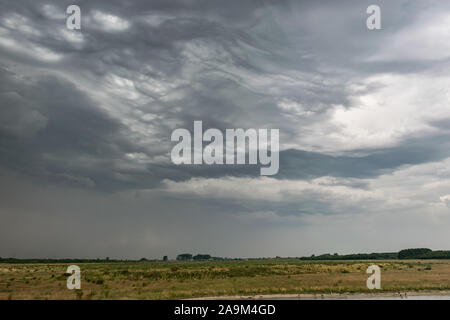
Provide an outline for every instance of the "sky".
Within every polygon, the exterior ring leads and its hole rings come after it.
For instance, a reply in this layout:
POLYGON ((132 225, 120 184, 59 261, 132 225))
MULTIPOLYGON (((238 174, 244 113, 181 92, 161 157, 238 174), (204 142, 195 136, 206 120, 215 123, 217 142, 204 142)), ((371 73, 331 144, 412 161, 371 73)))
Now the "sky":
POLYGON ((450 3, 436 0, 406 1, 361 0, 323 1, 270 1, 160 0, 142 1, 108 0, 70 1, 0 0, 0 256, 22 258, 161 258, 187 252, 229 257, 305 256, 324 253, 385 252, 414 247, 450 250, 450 3), (204 128, 279 128, 280 164, 278 175, 261 176, 257 165, 174 165, 171 160, 171 133, 178 128, 192 129, 194 120, 202 120, 204 128), (81 8, 81 30, 68 30, 66 8, 73 3, 81 8), (374 4, 381 8, 381 30, 368 30, 366 7, 374 4))

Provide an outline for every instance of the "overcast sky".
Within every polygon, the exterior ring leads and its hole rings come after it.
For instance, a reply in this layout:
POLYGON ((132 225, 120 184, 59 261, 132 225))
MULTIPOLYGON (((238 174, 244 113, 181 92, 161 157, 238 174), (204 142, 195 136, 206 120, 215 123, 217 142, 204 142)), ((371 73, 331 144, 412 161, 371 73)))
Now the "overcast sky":
POLYGON ((450 248, 450 2, 437 0, 405 1, 220 1, 160 0, 140 1, 108 0, 70 1, 0 0, 0 257, 159 258, 186 252, 232 257, 300 256, 312 254, 393 251, 411 247, 450 248), (172 131, 177 128, 192 129, 194 120, 203 120, 203 128, 278 128, 280 132, 280 170, 276 176, 259 176, 259 166, 174 166, 170 159, 172 131), (72 3, 81 7, 81 31, 66 29, 66 7, 72 3), (366 29, 366 8, 373 3, 381 7, 381 30, 366 29))

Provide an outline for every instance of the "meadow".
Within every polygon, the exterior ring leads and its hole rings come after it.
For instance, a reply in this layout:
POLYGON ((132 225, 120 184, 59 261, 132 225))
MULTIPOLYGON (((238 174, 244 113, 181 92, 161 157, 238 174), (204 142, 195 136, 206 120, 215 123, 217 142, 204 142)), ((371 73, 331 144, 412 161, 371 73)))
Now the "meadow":
POLYGON ((396 292, 432 290, 450 291, 450 260, 426 260, 328 261, 302 261, 298 259, 259 259, 255 260, 197 261, 184 262, 168 261, 143 262, 77 263, 81 270, 81 290, 68 290, 66 286, 68 275, 65 271, 70 264, 0 264, 0 299, 172 299, 197 298, 215 296, 256 296, 272 294, 298 294, 363 293, 374 292, 366 288, 366 281, 369 275, 365 271, 370 264, 377 264, 382 269, 382 289, 376 292, 396 292))

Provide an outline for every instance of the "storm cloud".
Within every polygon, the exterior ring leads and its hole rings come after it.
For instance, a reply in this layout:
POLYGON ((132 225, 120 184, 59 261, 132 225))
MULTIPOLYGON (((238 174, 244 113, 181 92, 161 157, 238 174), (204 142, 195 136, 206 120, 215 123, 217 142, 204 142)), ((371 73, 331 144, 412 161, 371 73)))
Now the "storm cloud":
POLYGON ((1 1, 0 19, 0 256, 33 257, 109 257, 130 258, 172 256, 182 251, 207 252, 218 256, 301 255, 333 250, 341 252, 394 250, 413 245, 443 249, 449 238, 444 229, 450 218, 448 202, 450 143, 450 47, 448 40, 450 4, 439 1, 376 1, 381 8, 382 30, 368 30, 366 9, 373 1, 88 1, 1 1), (260 177, 257 165, 174 165, 170 159, 172 131, 177 128, 192 129, 194 120, 201 120, 205 128, 272 128, 280 130, 280 167, 277 176, 260 177), (81 31, 66 28, 66 8, 73 3, 81 7, 81 31), (383 240, 369 230, 384 230, 383 240))

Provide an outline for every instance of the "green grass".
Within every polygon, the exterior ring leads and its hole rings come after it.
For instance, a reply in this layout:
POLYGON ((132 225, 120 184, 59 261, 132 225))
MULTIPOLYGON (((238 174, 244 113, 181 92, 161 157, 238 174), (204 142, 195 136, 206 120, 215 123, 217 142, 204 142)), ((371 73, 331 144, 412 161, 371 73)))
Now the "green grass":
POLYGON ((210 296, 245 295, 320 293, 347 293, 370 292, 366 287, 366 268, 374 263, 380 266, 382 271, 382 287, 385 292, 404 290, 410 291, 425 290, 450 290, 450 261, 446 260, 408 261, 390 260, 362 261, 302 261, 298 259, 257 259, 248 261, 238 260, 191 262, 139 262, 79 263, 82 279, 82 290, 72 291, 66 288, 67 275, 66 270, 69 264, 0 264, 0 299, 173 299, 210 296))

